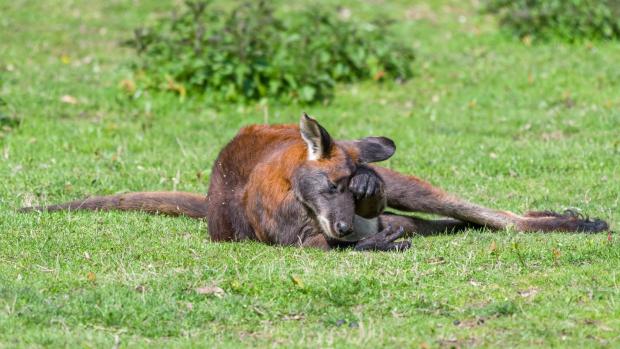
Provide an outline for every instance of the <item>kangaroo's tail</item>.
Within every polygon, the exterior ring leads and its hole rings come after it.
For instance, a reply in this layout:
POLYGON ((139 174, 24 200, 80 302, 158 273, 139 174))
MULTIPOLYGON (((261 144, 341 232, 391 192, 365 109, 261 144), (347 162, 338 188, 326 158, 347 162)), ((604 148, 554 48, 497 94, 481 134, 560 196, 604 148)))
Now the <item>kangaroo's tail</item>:
POLYGON ((19 212, 74 210, 111 210, 140 211, 157 214, 163 214, 175 216, 184 215, 193 218, 206 218, 207 214, 207 199, 206 195, 182 192, 137 192, 117 195, 92 197, 60 204, 45 206, 20 208, 19 212))

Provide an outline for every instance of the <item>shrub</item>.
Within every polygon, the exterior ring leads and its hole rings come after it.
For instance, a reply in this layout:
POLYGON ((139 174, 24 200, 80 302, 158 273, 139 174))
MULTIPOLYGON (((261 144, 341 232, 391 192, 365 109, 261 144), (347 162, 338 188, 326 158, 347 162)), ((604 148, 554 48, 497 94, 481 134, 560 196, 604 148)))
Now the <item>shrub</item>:
POLYGON ((620 0, 486 0, 485 11, 497 14, 501 25, 509 29, 521 37, 530 36, 543 39, 549 39, 558 38, 571 42, 587 39, 615 39, 620 38, 620 0))
POLYGON ((335 82, 352 82, 365 79, 406 79, 412 76, 411 64, 415 56, 411 48, 392 39, 388 21, 361 22, 342 19, 337 12, 314 7, 277 17, 273 8, 265 1, 247 1, 227 13, 214 10, 208 1, 187 1, 180 12, 163 18, 150 28, 135 30, 134 38, 127 42, 139 53, 135 66, 149 86, 183 93, 187 90, 207 94, 210 98, 234 101, 259 100, 263 98, 273 98, 286 101, 314 102, 331 98, 335 82))

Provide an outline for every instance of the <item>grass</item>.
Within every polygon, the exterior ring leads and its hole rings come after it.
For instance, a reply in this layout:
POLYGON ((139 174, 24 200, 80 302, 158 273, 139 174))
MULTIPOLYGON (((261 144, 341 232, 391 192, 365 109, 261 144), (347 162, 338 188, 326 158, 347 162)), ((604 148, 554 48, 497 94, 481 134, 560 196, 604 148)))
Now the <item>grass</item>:
MULTIPOLYGON (((266 122, 263 109, 257 106, 206 106, 196 98, 185 99, 142 91, 139 98, 129 99, 118 84, 131 76, 127 65, 132 53, 118 45, 137 26, 150 21, 170 5, 154 1, 90 1, 0 2, 0 97, 8 104, 1 107, 0 185, 0 347, 237 347, 241 346, 334 347, 362 346, 367 347, 612 347, 620 345, 620 252, 617 235, 547 234, 469 231, 458 235, 417 238, 407 253, 324 252, 246 243, 210 243, 204 222, 134 213, 68 213, 16 215, 15 209, 23 205, 52 203, 92 195, 149 189, 206 192, 211 164, 219 150, 241 125, 266 122), (75 103, 61 102, 64 95, 75 97, 75 103)), ((341 1, 357 17, 386 12, 401 20, 398 31, 418 49, 417 77, 404 85, 371 83, 339 87, 336 101, 327 106, 270 105, 268 123, 295 122, 303 109, 316 116, 337 139, 383 134, 397 140, 397 155, 386 164, 400 171, 415 174, 478 203, 511 210, 577 208, 616 224, 619 220, 620 93, 619 44, 603 42, 569 45, 554 43, 529 45, 498 32, 491 18, 477 14, 474 4, 450 0, 435 0, 424 6, 404 2, 341 1)))

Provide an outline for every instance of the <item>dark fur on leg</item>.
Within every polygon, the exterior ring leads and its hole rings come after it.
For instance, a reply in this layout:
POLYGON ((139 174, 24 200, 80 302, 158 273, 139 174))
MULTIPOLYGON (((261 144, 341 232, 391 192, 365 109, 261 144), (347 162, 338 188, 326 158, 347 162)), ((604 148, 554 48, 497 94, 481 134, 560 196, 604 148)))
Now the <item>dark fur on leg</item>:
POLYGON ((608 223, 600 219, 592 219, 573 209, 566 209, 563 214, 551 211, 536 211, 528 212, 524 215, 525 219, 524 226, 534 228, 543 231, 568 231, 594 233, 608 231, 609 227, 608 223))
POLYGON ((482 228, 482 226, 474 223, 466 222, 454 219, 444 219, 428 220, 413 216, 400 215, 388 212, 387 212, 379 216, 381 228, 390 225, 403 227, 405 231, 405 236, 409 237, 418 236, 429 236, 445 234, 453 234, 468 229, 477 229, 482 228))

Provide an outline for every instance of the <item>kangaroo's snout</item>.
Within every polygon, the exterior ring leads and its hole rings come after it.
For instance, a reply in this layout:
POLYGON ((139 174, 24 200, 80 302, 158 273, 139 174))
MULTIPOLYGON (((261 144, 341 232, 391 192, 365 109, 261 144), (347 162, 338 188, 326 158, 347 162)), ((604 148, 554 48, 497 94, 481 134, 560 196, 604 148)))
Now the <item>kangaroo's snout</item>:
POLYGON ((337 223, 336 221, 335 227, 338 234, 342 236, 349 234, 351 231, 352 233, 352 229, 351 225, 343 221, 338 221, 337 223))

